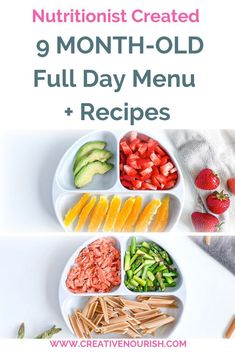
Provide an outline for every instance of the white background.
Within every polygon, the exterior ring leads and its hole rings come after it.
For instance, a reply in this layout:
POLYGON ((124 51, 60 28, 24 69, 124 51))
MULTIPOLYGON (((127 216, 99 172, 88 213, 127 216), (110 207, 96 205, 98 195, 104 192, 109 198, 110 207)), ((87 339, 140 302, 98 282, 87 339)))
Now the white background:
MULTIPOLYGON (((32 337, 54 324, 63 328, 63 332, 57 337, 72 337, 61 316, 58 301, 58 290, 59 280, 66 262, 79 245, 86 240, 87 236, 72 237, 69 235, 56 238, 46 233, 35 238, 30 237, 8 236, 1 239, 0 256, 0 316, 5 319, 0 321, 0 337, 9 338, 15 337, 19 324, 24 320, 27 330, 27 337, 32 337)), ((174 332, 174 337, 180 338, 221 338, 234 312, 235 282, 232 274, 203 251, 188 238, 181 237, 176 240, 174 235, 161 240, 161 244, 174 255, 181 270, 186 287, 186 303, 181 322, 174 332)), ((152 236, 156 241, 158 237, 152 236)), ((120 238, 125 235, 120 234, 120 238)))

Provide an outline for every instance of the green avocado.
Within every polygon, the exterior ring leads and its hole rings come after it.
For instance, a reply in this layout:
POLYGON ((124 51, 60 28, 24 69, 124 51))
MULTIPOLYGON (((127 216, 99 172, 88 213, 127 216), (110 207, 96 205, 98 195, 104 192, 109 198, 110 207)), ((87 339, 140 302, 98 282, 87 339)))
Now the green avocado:
POLYGON ((94 175, 97 174, 104 174, 109 171, 114 167, 113 164, 108 163, 106 162, 97 161, 89 163, 82 167, 76 175, 74 179, 75 187, 80 188, 86 185, 91 182, 94 175))
POLYGON ((90 141, 81 146, 77 152, 75 156, 73 170, 75 170, 78 163, 81 158, 92 151, 94 149, 101 149, 101 150, 105 148, 106 144, 106 142, 102 141, 90 141))
POLYGON ((79 159, 79 160, 74 171, 74 177, 78 173, 80 169, 89 163, 96 161, 98 161, 105 162, 112 157, 112 153, 106 150, 97 149, 93 149, 88 155, 85 155, 79 159))

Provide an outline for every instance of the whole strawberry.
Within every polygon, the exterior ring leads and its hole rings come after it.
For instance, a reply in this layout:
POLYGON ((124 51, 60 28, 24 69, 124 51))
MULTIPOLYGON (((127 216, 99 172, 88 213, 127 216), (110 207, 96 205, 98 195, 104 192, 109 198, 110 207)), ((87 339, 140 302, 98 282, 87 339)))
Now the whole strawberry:
POLYGON ((230 190, 233 195, 235 195, 235 178, 231 178, 227 180, 227 185, 229 190, 230 190))
POLYGON ((219 230, 220 224, 219 219, 215 216, 212 215, 208 213, 194 212, 191 216, 192 222, 196 232, 216 232, 219 230))
POLYGON ((199 189, 208 190, 215 190, 220 184, 220 180, 217 174, 212 171, 212 170, 208 168, 204 168, 206 169, 201 170, 197 176, 195 180, 195 184, 199 189))
POLYGON ((206 202, 208 209, 213 213, 217 214, 221 214, 223 213, 229 208, 230 204, 230 200, 229 195, 224 193, 223 191, 219 192, 215 191, 207 197, 206 202))

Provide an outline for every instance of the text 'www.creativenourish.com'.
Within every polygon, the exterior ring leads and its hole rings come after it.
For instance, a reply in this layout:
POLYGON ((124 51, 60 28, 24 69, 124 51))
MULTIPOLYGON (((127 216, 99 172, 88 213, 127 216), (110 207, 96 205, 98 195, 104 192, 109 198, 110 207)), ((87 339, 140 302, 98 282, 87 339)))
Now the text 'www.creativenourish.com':
POLYGON ((187 340, 158 340, 154 339, 146 340, 118 340, 110 339, 96 340, 49 340, 51 348, 187 348, 187 340))

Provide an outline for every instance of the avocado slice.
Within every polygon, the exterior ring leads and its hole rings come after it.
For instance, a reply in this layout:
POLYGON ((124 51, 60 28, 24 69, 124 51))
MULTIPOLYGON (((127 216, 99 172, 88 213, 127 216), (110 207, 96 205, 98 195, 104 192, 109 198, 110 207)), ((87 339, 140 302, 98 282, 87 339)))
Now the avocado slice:
POLYGON ((105 148, 106 144, 106 142, 102 141, 91 141, 82 145, 77 152, 75 156, 73 170, 75 170, 78 162, 83 156, 89 153, 94 149, 101 149, 101 150, 105 148))
POLYGON ((89 163, 82 167, 76 175, 74 179, 75 187, 80 188, 86 185, 91 182, 94 175, 97 174, 104 174, 113 168, 113 164, 108 163, 106 162, 97 161, 89 163))
POLYGON ((112 157, 112 153, 106 150, 97 149, 93 149, 88 155, 85 155, 79 159, 79 160, 74 171, 74 176, 78 173, 81 168, 87 164, 95 161, 99 161, 104 162, 111 158, 112 157))

